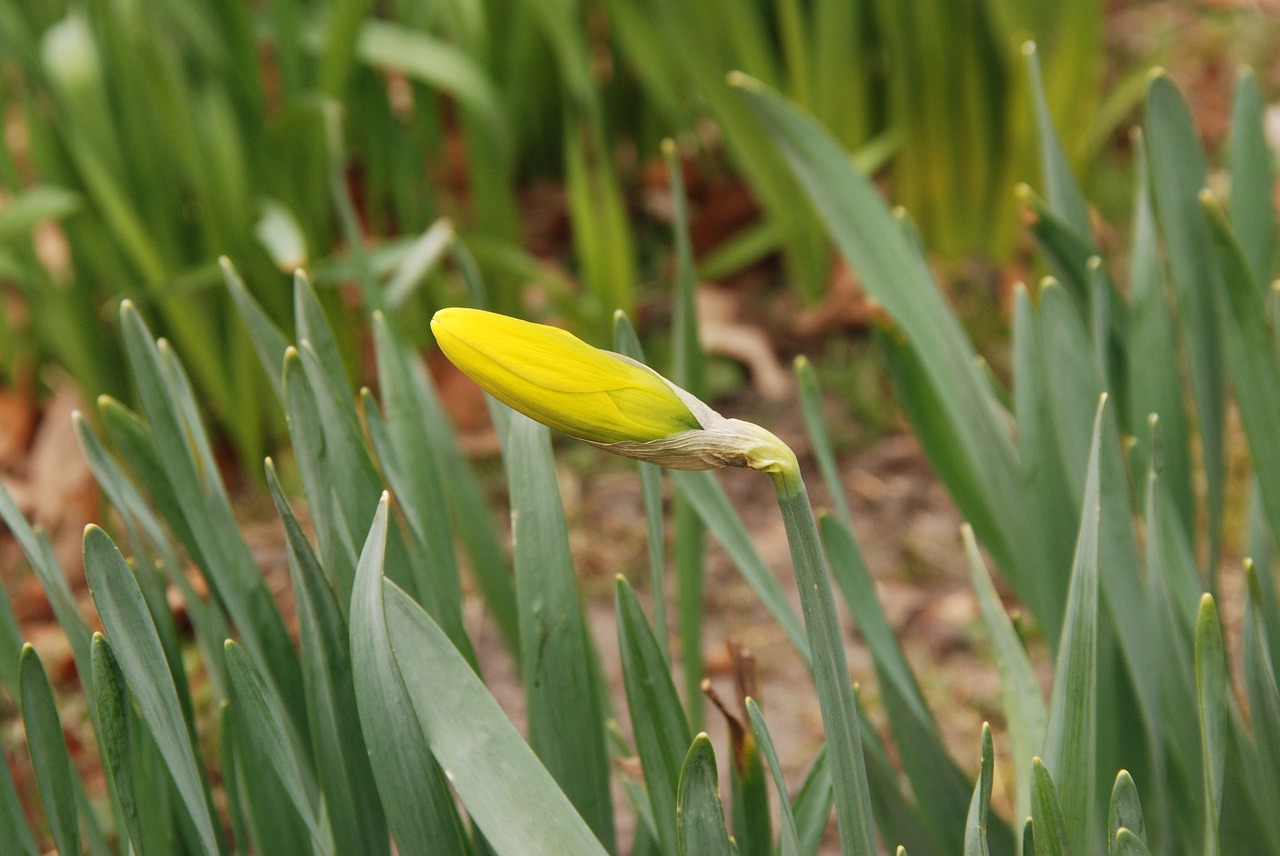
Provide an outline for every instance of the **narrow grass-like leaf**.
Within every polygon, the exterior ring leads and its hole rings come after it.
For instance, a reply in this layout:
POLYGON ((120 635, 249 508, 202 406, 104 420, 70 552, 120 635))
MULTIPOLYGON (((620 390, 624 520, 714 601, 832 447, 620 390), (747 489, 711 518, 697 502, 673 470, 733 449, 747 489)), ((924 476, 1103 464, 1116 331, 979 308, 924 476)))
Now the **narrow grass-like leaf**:
MULTIPOLYGON (((936 415, 946 408, 939 391, 933 384, 917 352, 892 319, 882 318, 875 326, 875 337, 885 361, 898 401, 927 455, 929 462, 975 530, 999 561, 1000 545, 991 543, 999 523, 981 494, 981 480, 973 477, 962 437, 952 429, 952 423, 936 415)), ((1021 564, 1000 564, 1010 576, 1011 585, 1018 591, 1035 584, 1024 578, 1021 564)), ((1036 593, 1028 593, 1026 599, 1030 604, 1036 601, 1036 593)), ((988 394, 985 386, 982 394, 988 394)))
POLYGON ((874 584, 853 536, 844 523, 825 514, 819 525, 832 573, 872 655, 900 761, 912 784, 924 825, 946 852, 962 846, 972 787, 967 778, 950 757, 936 724, 876 595, 874 584))
POLYGON ((203 771, 194 749, 189 725, 184 719, 176 688, 157 632, 143 597, 129 568, 111 540, 101 529, 91 526, 86 531, 84 542, 85 569, 92 595, 121 671, 140 712, 160 750, 175 786, 194 825, 202 852, 209 856, 220 852, 203 771))
POLYGON ((226 644, 228 669, 233 689, 232 702, 237 708, 237 721, 242 726, 244 737, 257 751, 255 755, 264 759, 279 779, 294 809, 303 820, 309 832, 311 845, 319 854, 334 854, 335 850, 324 803, 298 735, 289 728, 289 720, 280 715, 281 703, 272 697, 270 690, 241 648, 229 639, 226 644))
POLYGON ((52 690, 39 657, 31 644, 22 646, 21 658, 20 703, 28 750, 37 787, 52 837, 59 852, 73 854, 81 853, 76 803, 77 782, 65 741, 52 690))
POLYGON ((567 856, 600 856, 605 850, 478 678, 431 618, 393 583, 383 582, 388 636, 419 722, 431 741, 431 749, 449 774, 450 782, 495 854, 543 853, 567 856))
POLYGON ((620 657, 637 752, 640 759, 658 839, 666 853, 676 852, 676 797, 681 765, 692 737, 672 680, 666 657, 648 624, 633 591, 621 575, 614 583, 620 657))
MULTIPOLYGON (((357 705, 375 779, 399 852, 407 856, 464 855, 470 853, 445 775, 431 755, 426 732, 415 713, 410 693, 395 659, 384 610, 382 579, 390 501, 384 492, 360 557, 350 613, 350 645, 357 705)), ((434 683, 423 686, 431 692, 439 692, 444 686, 434 683)), ((453 651, 448 641, 441 643, 453 651)), ((408 649, 421 653, 421 647, 408 649)))
POLYGON ((254 347, 278 397, 282 395, 282 368, 285 351, 289 344, 288 340, 249 292, 243 280, 229 259, 222 257, 219 262, 227 288, 240 315, 249 331, 254 347))
MULTIPOLYGON (((656 465, 638 461, 637 466, 641 482, 642 499, 647 525, 649 568, 654 619, 652 631, 665 658, 669 658, 666 600, 664 588, 665 566, 665 543, 661 469, 656 465)), ((646 362, 643 350, 634 328, 626 315, 619 310, 614 316, 614 350, 640 362, 646 362)), ((690 739, 687 735, 682 744, 687 745, 690 739)))
POLYGON ((1259 479, 1258 483, 1273 538, 1280 538, 1280 484, 1276 477, 1280 472, 1280 445, 1275 442, 1280 430, 1280 357, 1266 319, 1266 309, 1260 291, 1254 283, 1241 247, 1232 231, 1225 214, 1208 191, 1203 191, 1201 200, 1212 237, 1222 278, 1224 299, 1218 305, 1225 332, 1224 347, 1241 418, 1259 479))
MULTIPOLYGON (((1029 510, 1028 521, 1035 535, 1027 540, 1022 558, 1030 572, 1019 575, 1016 586, 1023 601, 1039 621, 1053 651, 1061 631, 1062 613, 1069 581, 1070 558, 1078 526, 1078 509, 1071 500, 1060 453, 1046 370, 1042 333, 1026 289, 1018 286, 1014 293, 1013 326, 1013 412, 1017 427, 1018 475, 1029 510)), ((1029 783, 1030 759, 1040 746, 1038 741, 1019 755, 1023 764, 1014 771, 1017 780, 1029 783)), ((1026 817, 1026 811, 1020 811, 1018 817, 1026 817)))
MULTIPOLYGON (((1089 853, 1095 806, 1098 729, 1098 669, 1099 531, 1101 510, 1099 456, 1106 396, 1098 404, 1088 463, 1078 540, 1055 674, 1044 748, 1046 779, 1052 770, 1061 783, 1062 809, 1074 852, 1089 853)), ((1039 856, 1042 837, 1047 845, 1052 836, 1045 836, 1042 823, 1038 821, 1037 852, 1039 856)), ((1033 817, 1037 817, 1035 810, 1037 781, 1033 779, 1033 817)), ((1038 778, 1040 766, 1038 761, 1034 763, 1038 778)))
MULTIPOLYGON (((383 471, 417 540, 427 552, 433 578, 438 580, 441 598, 461 602, 458 564, 450 522, 448 502, 433 436, 423 415, 432 405, 428 399, 430 380, 420 359, 406 348, 380 313, 374 313, 374 339, 380 389, 386 420, 387 435, 394 450, 394 462, 383 461, 383 471)), ((500 629, 506 634, 515 632, 514 593, 507 579, 505 563, 494 567, 475 567, 475 574, 500 629)))
MULTIPOLYGON (((673 297, 671 378, 677 384, 699 398, 706 398, 706 358, 699 337, 696 294, 697 282, 689 226, 688 200, 677 149, 673 141, 667 140, 662 145, 673 202, 672 235, 675 260, 673 297)), ((706 524, 682 489, 675 497, 673 504, 677 617, 686 698, 692 728, 700 727, 702 719, 700 684, 703 676, 702 633, 705 600, 703 591, 706 524)))
POLYGON ((593 648, 582 613, 547 428, 520 414, 513 413, 503 447, 510 488, 517 602, 520 610, 521 658, 528 709, 530 745, 608 850, 613 850, 614 831, 608 783, 608 762, 604 742, 604 719, 591 662, 593 648))
POLYGON ((1003 705, 1008 726, 1015 780, 1014 817, 1025 817, 1030 815, 1031 760, 1043 745, 1047 719, 1046 706, 1030 659, 999 599, 978 549, 970 527, 966 525, 962 529, 967 561, 983 621, 991 638, 992 649, 1000 677, 1003 705))
POLYGON ((731 849, 720 796, 714 750, 707 734, 701 733, 693 740, 681 768, 677 806, 677 822, 680 856, 729 856, 731 849))
MULTIPOLYGON (((1070 832, 1074 830, 1068 826, 1053 780, 1048 770, 1038 757, 1032 761, 1032 811, 1031 820, 1034 825, 1034 836, 1028 835, 1024 836, 1024 852, 1027 840, 1033 840, 1035 856, 1070 856, 1074 852, 1070 843, 1070 832)), ((1082 835, 1092 830, 1079 830, 1082 835)))
POLYGON ((1231 178, 1230 212, 1232 230, 1238 239, 1255 285, 1261 295, 1269 287, 1273 262, 1276 224, 1272 195, 1268 192, 1273 180, 1273 161, 1264 130, 1264 102, 1256 76, 1251 69, 1244 68, 1238 76, 1233 101, 1229 155, 1231 178))
POLYGON ((1117 776, 1111 793, 1108 823, 1108 844, 1113 856, 1118 851, 1117 836, 1122 828, 1144 841, 1146 837, 1146 824, 1136 785, 1128 772, 1123 769, 1117 776))
MULTIPOLYGON (((293 304, 298 344, 309 342, 317 358, 316 362, 326 383, 315 385, 325 388, 339 401, 350 400, 350 385, 335 332, 306 273, 300 270, 294 274, 293 304)), ((339 414, 355 425, 357 420, 353 409, 343 408, 339 414)))
MULTIPOLYGON (((420 370, 412 373, 415 395, 420 409, 418 415, 423 421, 431 441, 430 447, 435 457, 441 483, 448 486, 445 496, 453 523, 453 532, 461 542, 490 609, 512 654, 518 658, 519 638, 516 602, 509 562, 500 544, 492 515, 478 480, 461 448, 454 430, 447 417, 431 382, 420 370)), ((460 245, 454 244, 455 255, 461 252, 460 245)), ((375 330, 379 320, 375 315, 375 330)))
MULTIPOLYGON (((83 415, 74 413, 73 423, 81 450, 99 486, 123 519, 136 553, 135 563, 151 561, 163 570, 168 580, 181 594, 184 608, 190 621, 216 697, 224 699, 226 683, 220 655, 221 645, 231 632, 224 613, 217 605, 209 603, 199 596, 186 576, 170 539, 152 508, 115 458, 108 455, 83 415)), ((184 709, 190 715, 190 695, 176 631, 164 591, 144 590, 153 617, 160 632, 184 709)), ((145 427, 132 421, 120 405, 111 406, 118 428, 128 424, 145 435, 145 427)), ((135 471, 143 459, 133 455, 135 471)), ((135 452, 144 448, 134 445, 135 452)))
MULTIPOLYGON (((168 482, 165 491, 173 500, 166 510, 179 518, 192 539, 193 554, 211 588, 236 625, 244 645, 261 671, 276 685, 294 722, 300 727, 304 720, 300 673, 297 656, 275 604, 239 530, 188 385, 172 355, 164 356, 135 307, 127 300, 121 306, 121 323, 132 374, 154 439, 155 463, 160 464, 153 480, 168 482)), ((122 655, 121 640, 113 639, 117 655, 122 655)))
POLYGON ((754 699, 747 698, 745 704, 755 736, 768 764, 778 798, 780 821, 780 833, 778 845, 779 856, 800 856, 801 852, 798 832, 791 803, 776 750, 761 711, 754 699))
POLYGON ((233 819, 239 814, 239 841, 242 850, 250 849, 285 856, 311 856, 314 852, 306 826, 290 802, 289 796, 272 767, 262 763, 252 750, 232 703, 228 700, 223 709, 220 723, 221 751, 225 781, 230 782, 227 792, 228 798, 238 794, 240 801, 234 808, 233 819))
MULTIPOLYGON (((69 586, 46 535, 32 527, 14 501, 7 488, 0 484, 0 518, 18 543, 40 582, 54 614, 67 637, 81 676, 90 672, 90 631, 88 625, 80 615, 69 586)), ((15 659, 14 664, 16 677, 18 664, 15 659)), ((16 680, 11 686, 16 689, 19 684, 16 680)))
POLYGON ((8 763, 0 764, 0 840, 9 842, 16 856, 39 856, 40 852, 36 844, 24 812, 23 804, 19 799, 8 763))
POLYGON ((832 809, 833 793, 825 743, 815 757, 803 782, 792 803, 792 809, 801 846, 801 853, 811 853, 816 851, 828 825, 832 809))
POLYGON ((752 543, 746 526, 733 508, 719 481, 711 472, 684 472, 672 471, 673 476, 682 496, 686 498, 697 512, 708 530, 716 538, 791 642, 805 660, 809 662, 809 648, 802 622, 794 613, 779 582, 765 563, 752 543))
POLYGON ((100 741, 108 775, 126 825, 124 832, 136 853, 143 853, 142 824, 132 756, 132 716, 129 698, 124 680, 106 639, 101 633, 95 633, 92 639, 93 701, 96 711, 100 741))
POLYGON ((777 94, 739 75, 734 83, 776 140, 797 178, 822 216, 834 242, 859 276, 868 294, 880 302, 901 327, 918 355, 923 370, 937 392, 966 468, 952 478, 970 482, 969 489, 981 507, 965 510, 982 536, 1003 567, 1012 567, 1014 533, 1022 531, 1023 510, 1017 498, 1016 460, 1011 439, 988 405, 987 383, 975 366, 973 352, 954 315, 873 186, 850 165, 846 150, 810 118, 797 111, 777 94))
POLYGON ((1175 289, 1202 448, 1206 478, 1211 589, 1216 576, 1215 568, 1220 544, 1225 484, 1224 440, 1225 391, 1220 319, 1214 295, 1218 290, 1218 273, 1211 249, 1212 243, 1198 196, 1207 179, 1204 157, 1188 107, 1167 75, 1159 74, 1149 82, 1144 123, 1153 193, 1175 289))
POLYGON ((1053 123, 1048 101, 1045 94, 1036 44, 1029 41, 1022 44, 1021 49, 1030 73, 1030 93, 1032 97, 1039 145, 1040 165, 1051 208, 1078 236, 1092 244, 1092 235, 1086 202, 1069 164, 1053 123))
MULTIPOLYGON (((1148 165, 1142 132, 1135 130, 1133 137, 1136 177, 1133 228, 1133 245, 1129 279, 1130 295, 1129 426, 1131 431, 1138 433, 1152 413, 1159 416, 1162 438, 1161 475, 1184 527, 1190 530, 1194 522, 1195 492, 1192 488, 1188 415, 1185 408, 1183 375, 1177 347, 1177 322, 1161 265, 1148 165)), ((1144 474, 1149 450, 1141 443, 1130 450, 1134 473, 1144 474)))
POLYGON ((1203 850, 1206 856, 1216 856, 1220 851, 1219 828, 1225 770, 1226 708, 1227 678, 1222 630, 1212 595, 1206 594, 1201 598, 1195 633, 1195 654, 1197 698, 1200 721, 1205 819, 1203 850))
POLYGON ((348 643, 349 633, 333 592, 281 488, 270 459, 265 470, 272 498, 284 525, 289 554, 289 566, 299 624, 300 647, 310 735, 311 755, 315 760, 317 781, 323 790, 337 852, 385 853, 389 838, 359 723, 348 643))
MULTIPOLYGON (((1114 406, 1098 409, 1098 400, 1103 384, 1092 348, 1078 312, 1058 285, 1050 283, 1042 289, 1040 302, 1041 340, 1046 353, 1045 367, 1058 440, 1069 489, 1082 510, 1089 507, 1085 499, 1089 474, 1096 465, 1101 514, 1096 524, 1096 561, 1108 569, 1099 579, 1101 600, 1115 634, 1103 633, 1098 663, 1110 663, 1110 650, 1117 640, 1144 729, 1125 710, 1117 693, 1099 695, 1098 717, 1107 734, 1123 729, 1127 736, 1113 745, 1117 756, 1108 760, 1117 767, 1136 768, 1144 762, 1136 747, 1144 740, 1148 760, 1158 769, 1163 762, 1162 725, 1163 710, 1159 696, 1159 649, 1153 642, 1156 631, 1139 572, 1141 562, 1131 521, 1133 502, 1114 406), (1091 408, 1102 414, 1094 423, 1092 432, 1084 416, 1091 408)), ((1053 752, 1043 755, 1062 791, 1064 809, 1073 801, 1072 784, 1061 775, 1053 752)), ((1065 637, 1059 641, 1058 658, 1060 664, 1065 637)), ((1078 567, 1080 539, 1072 567, 1078 567)))
POLYGON ((818 466, 840 519, 851 525, 852 517, 822 410, 822 397, 817 375, 808 359, 803 354, 794 360, 793 368, 798 384, 802 414, 818 466))
MULTIPOLYGON (((863 751, 876 826, 882 845, 887 847, 892 842, 907 846, 918 856, 942 856, 947 853, 922 818, 919 808, 904 792, 902 776, 887 750, 861 702, 859 688, 854 686, 862 737, 863 751)), ((801 838, 807 845, 815 838, 811 830, 810 836, 801 838)), ((801 849, 806 853, 814 852, 814 845, 801 849)))
POLYGON ((15 694, 19 683, 20 668, 19 663, 22 646, 22 635, 17 619, 6 591, 0 586, 0 685, 6 686, 15 694))
POLYGON ((982 746, 981 763, 978 780, 975 785, 965 829, 964 846, 964 856, 989 856, 990 852, 987 841, 987 829, 990 816, 990 802, 994 764, 993 747, 990 724, 984 722, 982 733, 982 746))
POLYGON ((328 450, 315 393, 303 370, 301 356, 295 348, 286 349, 282 372, 282 394, 291 437, 312 519, 315 523, 319 553, 322 565, 339 595, 341 603, 348 603, 356 560, 356 546, 342 516, 334 483, 337 469, 328 465, 328 450))
POLYGON ((736 856, 773 856, 773 832, 768 797, 768 788, 763 763, 752 730, 734 714, 730 728, 730 822, 732 830, 731 842, 736 856))
POLYGON ((1252 563, 1246 563, 1247 601, 1244 619, 1243 642, 1244 678, 1254 735, 1263 769, 1267 771, 1262 784, 1265 804, 1276 805, 1280 797, 1280 694, 1266 636, 1270 629, 1264 624, 1260 600, 1261 596, 1258 571, 1252 563))

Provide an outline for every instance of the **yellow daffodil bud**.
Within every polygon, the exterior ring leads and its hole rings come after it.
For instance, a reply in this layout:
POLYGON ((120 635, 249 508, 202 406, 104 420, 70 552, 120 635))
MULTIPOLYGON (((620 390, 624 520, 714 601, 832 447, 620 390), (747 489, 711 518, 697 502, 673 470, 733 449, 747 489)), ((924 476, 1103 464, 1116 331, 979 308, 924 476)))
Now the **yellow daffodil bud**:
POLYGON ((696 470, 739 465, 769 471, 794 464, 794 454, 771 433, 751 423, 726 418, 646 366, 627 357, 592 347, 564 330, 478 310, 451 308, 438 311, 430 323, 438 344, 449 359, 484 390, 512 408, 552 428, 612 452, 677 469, 696 470))

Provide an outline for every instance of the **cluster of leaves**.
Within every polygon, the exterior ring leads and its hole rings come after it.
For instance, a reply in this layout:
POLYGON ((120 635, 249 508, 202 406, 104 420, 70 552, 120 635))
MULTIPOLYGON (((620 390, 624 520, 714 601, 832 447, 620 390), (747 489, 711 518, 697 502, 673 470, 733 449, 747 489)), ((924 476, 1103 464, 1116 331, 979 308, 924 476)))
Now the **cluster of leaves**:
MULTIPOLYGON (((747 96, 776 137, 839 247, 889 317, 878 333, 900 400, 938 473, 1043 634, 1055 659, 1054 692, 1046 706, 981 574, 976 583, 1000 668, 1015 766, 1017 818, 1033 817, 1035 853, 1092 852, 1105 840, 1111 852, 1162 852, 1277 851, 1275 749, 1277 615, 1269 548, 1280 531, 1272 486, 1280 360, 1268 282, 1273 263, 1272 164, 1262 134, 1262 100, 1252 75, 1240 76, 1228 159, 1233 191, 1229 216, 1205 188, 1207 163, 1185 104, 1166 75, 1154 74, 1148 85, 1143 131, 1137 132, 1134 243, 1127 296, 1114 283, 1097 249, 1083 197, 1067 165, 1042 98, 1035 101, 1048 202, 1024 188, 1035 235, 1054 273, 1032 295, 1021 289, 1015 297, 1011 391, 986 373, 932 280, 909 221, 891 217, 867 183, 848 167, 831 137, 772 93, 748 87, 747 96), (1246 545, 1245 700, 1229 689, 1214 597, 1223 541, 1225 415, 1229 380, 1255 467, 1246 545), (1142 785, 1146 833, 1116 821, 1129 779, 1118 779, 1108 827, 1102 823, 1108 782, 1121 769, 1142 785), (1203 498, 1192 486, 1203 477, 1203 498)), ((919 740, 899 728, 908 718, 891 714, 890 723, 922 811, 959 802, 935 800, 936 764, 913 776, 910 757, 919 740)), ((882 685, 892 686, 887 657, 876 657, 882 685)), ((838 581, 838 552, 827 545, 838 581)))
MULTIPOLYGON (((424 371, 389 314, 372 316, 381 401, 365 390, 354 407, 335 335, 307 279, 295 279, 292 345, 228 266, 226 284, 286 418, 317 541, 308 541, 268 461, 267 480, 286 532, 300 636, 295 646, 235 523, 187 375, 169 343, 155 339, 132 304, 124 303, 120 325, 140 412, 103 397, 99 433, 78 418, 79 440, 132 545, 132 563, 95 527, 85 535, 85 569, 104 634, 90 633, 48 544, 0 491, 0 512, 24 549, 70 639, 109 787, 99 813, 72 772, 52 693, 35 650, 22 646, 8 603, 0 603, 0 680, 18 696, 49 835, 62 853, 387 853, 513 853, 596 854, 618 850, 609 786, 613 756, 638 756, 643 777, 623 780, 638 819, 630 853, 814 853, 835 807, 843 853, 870 856, 879 841, 919 854, 1280 852, 1280 700, 1274 663, 1280 630, 1268 559, 1279 470, 1270 466, 1280 408, 1280 359, 1262 284, 1272 264, 1270 202, 1247 189, 1270 184, 1256 86, 1243 77, 1233 149, 1231 220, 1202 192, 1204 162, 1177 91, 1161 76, 1151 82, 1146 116, 1151 144, 1139 182, 1135 258, 1127 300, 1097 260, 1083 205, 1044 111, 1039 112, 1049 203, 1036 206, 1036 232, 1061 280, 1016 298, 1013 391, 1005 392, 983 370, 931 276, 909 221, 894 218, 834 138, 772 91, 740 78, 741 96, 769 130, 837 245, 890 316, 879 336, 903 405, 938 471, 974 528, 965 545, 1001 680, 1014 766, 1015 816, 1005 821, 988 807, 994 773, 989 729, 976 784, 949 754, 862 563, 823 424, 809 419, 816 454, 838 508, 813 527, 802 485, 778 490, 806 609, 797 616, 712 474, 674 475, 687 516, 675 552, 698 554, 704 527, 721 543, 813 671, 829 739, 793 800, 784 787, 763 715, 751 702, 734 739, 728 834, 711 745, 681 705, 667 655, 659 473, 641 465, 656 587, 652 625, 625 580, 616 586, 617 629, 633 735, 613 730, 593 644, 584 624, 547 430, 495 404, 511 498, 514 552, 509 566, 478 488, 424 371), (1216 565, 1222 530, 1222 377, 1230 376, 1258 473, 1244 636, 1245 705, 1230 689, 1220 618, 1195 563, 1195 516, 1205 514, 1207 554, 1216 565), (521 672, 529 723, 526 743, 489 693, 463 623, 455 533, 521 672), (848 683, 826 570, 868 641, 908 792, 848 683), (1025 605, 1055 658, 1054 691, 1046 701, 977 551, 980 540, 1025 605), (183 648, 164 592, 181 589, 218 713, 198 718, 183 648), (219 793, 197 742, 217 727, 219 793), (1182 402, 1184 357, 1200 430, 1192 432, 1182 402), (184 573, 183 554, 200 570, 211 597, 200 599, 184 573), (1192 492, 1192 460, 1204 461, 1205 503, 1192 492), (775 845, 767 779, 778 793, 775 845), (1163 234, 1172 290, 1156 250, 1163 234)), ((6 770, 0 771, 0 839, 39 853, 6 770)), ((691 341, 691 267, 684 251, 675 341, 691 341)), ((697 612, 696 559, 678 569, 682 628, 697 612)), ((484 300, 465 248, 452 250, 476 305, 484 300)), ((806 415, 819 410, 813 373, 798 364, 806 415)), ((619 322, 616 350, 639 354, 632 331, 619 322)), ((679 374, 698 375, 696 351, 684 347, 679 374)))
POLYGON ((286 276, 306 265, 319 283, 386 278, 398 303, 420 286, 439 243, 426 229, 440 215, 450 215, 468 235, 500 310, 518 315, 520 285, 533 279, 562 294, 571 286, 544 270, 520 245, 518 187, 540 173, 563 177, 580 291, 567 305, 584 329, 604 330, 613 308, 634 309, 640 273, 627 188, 613 155, 623 143, 650 153, 659 137, 690 134, 705 113, 722 128, 725 152, 761 202, 765 218, 707 259, 706 276, 717 276, 781 249, 792 281, 811 299, 825 290, 830 254, 821 228, 774 148, 723 78, 737 68, 783 89, 816 113, 869 168, 901 149, 895 168, 905 202, 924 213, 929 236, 959 252, 976 244, 963 205, 992 193, 1006 206, 1003 148, 1028 149, 1011 119, 1019 90, 1010 56, 1015 33, 1035 32, 1050 40, 1054 111, 1070 127, 1085 127, 1098 74, 1101 2, 1005 4, 966 0, 964 34, 936 30, 952 17, 944 8, 905 17, 891 3, 799 2, 722 4, 639 0, 558 3, 456 0, 439 4, 353 0, 261 4, 191 0, 84 4, 56 1, 8 6, 0 15, 5 71, 2 101, 21 132, 0 145, 0 184, 13 199, 0 212, 0 275, 23 295, 31 322, 0 323, 0 372, 21 378, 33 361, 55 360, 89 393, 125 394, 122 345, 102 307, 133 298, 185 356, 200 395, 249 463, 261 457, 263 436, 279 435, 279 420, 218 282, 217 257, 235 257, 265 308, 281 324, 288 316, 286 276), (938 138, 983 163, 938 157, 938 138), (33 248, 31 227, 58 220, 66 242, 45 229, 33 248), (437 176, 461 171, 465 195, 437 176), (376 252, 360 246, 368 234, 380 236, 376 252), (617 70, 600 72, 603 51, 617 70))

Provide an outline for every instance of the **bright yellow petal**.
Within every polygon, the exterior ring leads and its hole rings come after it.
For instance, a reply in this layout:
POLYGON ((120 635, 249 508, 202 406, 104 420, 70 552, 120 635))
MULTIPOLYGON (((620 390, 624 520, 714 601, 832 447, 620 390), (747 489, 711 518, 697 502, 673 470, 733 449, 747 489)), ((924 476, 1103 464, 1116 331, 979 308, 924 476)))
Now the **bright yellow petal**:
POLYGON ((645 442, 701 427, 691 411, 660 376, 645 367, 625 361, 610 353, 590 346, 563 330, 478 310, 454 308, 437 311, 431 325, 438 343, 450 360, 487 392, 515 409, 562 432, 596 443, 645 442))

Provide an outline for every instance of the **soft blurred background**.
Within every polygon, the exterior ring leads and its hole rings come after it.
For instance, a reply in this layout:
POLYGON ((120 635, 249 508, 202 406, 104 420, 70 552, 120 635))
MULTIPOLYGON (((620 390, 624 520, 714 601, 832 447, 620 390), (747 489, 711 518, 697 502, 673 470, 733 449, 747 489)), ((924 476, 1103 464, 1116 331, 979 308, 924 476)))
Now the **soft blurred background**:
MULTIPOLYGON (((997 692, 969 643, 976 610, 955 545, 959 518, 898 413, 870 327, 878 311, 835 251, 780 153, 724 78, 736 69, 780 90, 826 125, 892 203, 910 210, 935 271, 991 370, 1006 378, 1011 289, 1047 272, 1026 229, 1021 182, 1042 188, 1024 41, 1036 40, 1049 112, 1089 200, 1097 242, 1123 266, 1134 181, 1131 136, 1152 67, 1165 66, 1187 99, 1209 153, 1225 145, 1238 66, 1252 65, 1267 100, 1280 95, 1280 6, 1270 0, 274 0, 2 0, 0 17, 0 474, 21 508, 49 533, 65 568, 78 567, 81 530, 103 507, 68 420, 104 393, 130 403, 116 308, 127 297, 185 360, 253 546, 282 574, 278 527, 261 482, 261 457, 282 451, 285 423, 218 269, 226 255, 275 323, 292 329, 291 276, 299 266, 310 271, 352 377, 373 383, 369 313, 389 312, 423 350, 470 451, 481 458, 495 449, 482 400, 429 349, 430 313, 466 300, 455 245, 483 274, 494 309, 564 325, 605 346, 615 308, 632 316, 655 366, 670 364, 675 204, 661 149, 670 139, 687 190, 702 342, 710 353, 709 394, 725 412, 757 414, 789 439, 802 436, 788 362, 800 352, 812 358, 888 614, 918 660, 931 703, 983 707, 997 692)), ((643 562, 642 531, 629 514, 631 475, 576 448, 563 474, 580 571, 605 594, 617 569, 643 562)), ((42 591, 5 535, 0 572, 25 632, 64 680, 74 668, 42 591)), ((753 620, 709 620, 707 657, 713 675, 732 668, 722 639, 745 636, 767 654, 773 630, 738 584, 712 595, 712 606, 758 613, 753 620)), ((768 508, 767 491, 729 479, 736 500, 768 508)), ((761 516, 762 552, 781 561, 786 547, 761 516)), ((975 717, 957 720, 956 746, 975 746, 975 717)), ((1280 134, 1280 106, 1265 113, 1273 149, 1280 134)), ((816 722, 782 722, 774 731, 815 729, 816 722)))

